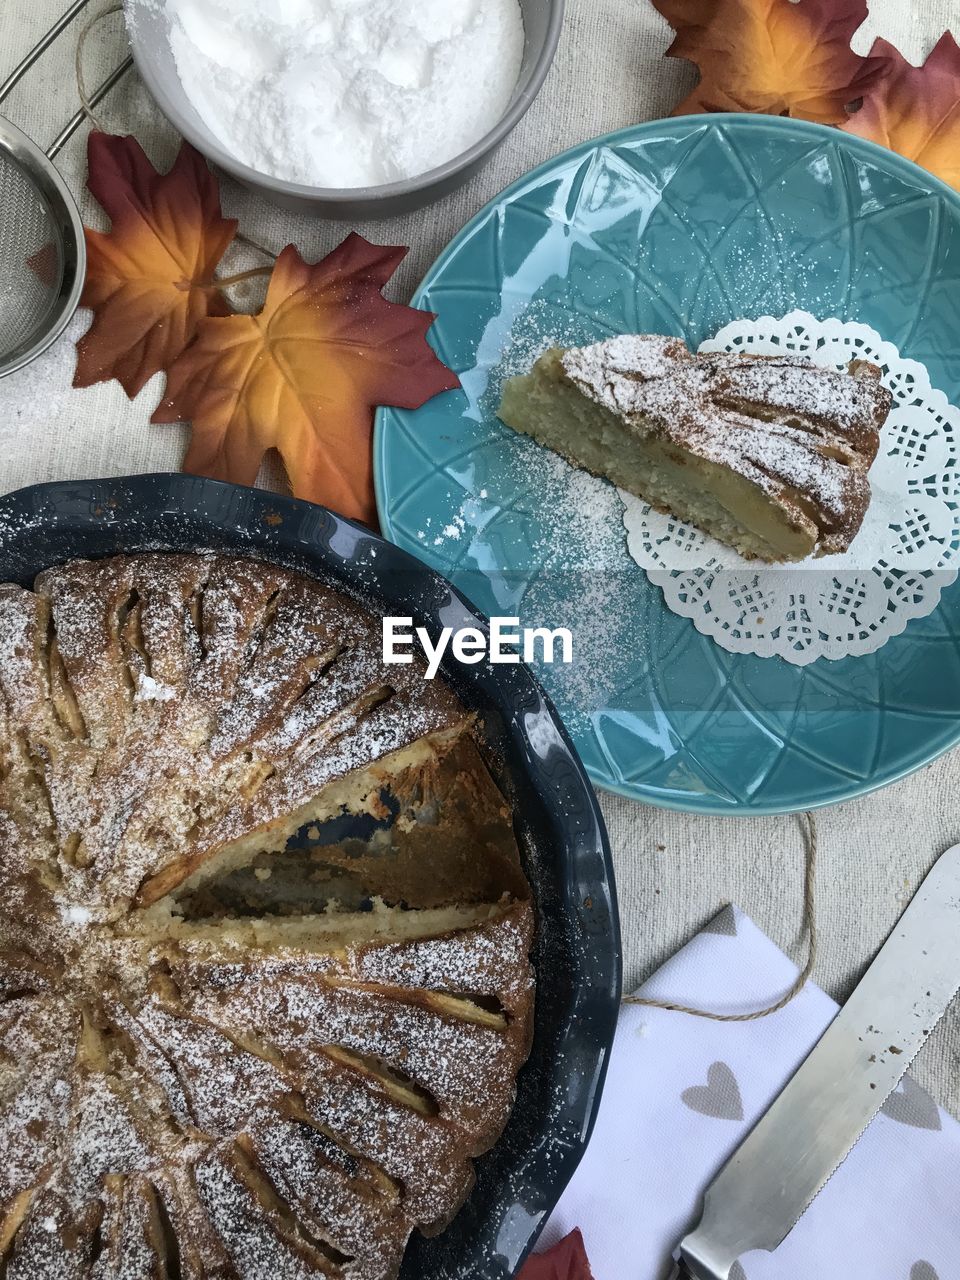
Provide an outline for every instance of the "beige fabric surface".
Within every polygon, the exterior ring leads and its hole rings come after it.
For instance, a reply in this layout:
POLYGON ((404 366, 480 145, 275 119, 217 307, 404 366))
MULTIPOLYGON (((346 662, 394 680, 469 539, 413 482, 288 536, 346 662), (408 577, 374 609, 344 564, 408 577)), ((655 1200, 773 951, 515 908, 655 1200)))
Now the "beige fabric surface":
MULTIPOLYGON (((735 900, 781 945, 798 957, 803 854, 802 831, 796 818, 712 819, 670 814, 611 796, 602 796, 618 873, 627 984, 635 985, 729 899, 735 900)), ((694 81, 688 66, 660 58, 671 34, 647 0, 569 0, 562 44, 545 89, 522 124, 487 169, 461 191, 421 213, 356 228, 378 241, 412 245, 393 292, 405 297, 447 240, 481 204, 532 165, 591 135, 667 113, 694 81)), ((913 777, 873 796, 821 813, 820 905, 823 945, 815 977, 835 998, 845 998, 936 855, 960 837, 960 753, 954 753, 913 777)), ((132 405, 114 384, 80 392, 71 390, 72 347, 65 340, 32 367, 0 383, 0 491, 43 480, 177 468, 185 439, 181 428, 147 426, 160 389, 155 381, 132 405)), ((3 111, 45 146, 77 107, 72 64, 75 36, 71 33, 31 74, 3 111)), ((948 24, 960 33, 959 0, 873 0, 871 18, 855 42, 863 52, 877 33, 885 35, 918 62, 948 24)), ((308 258, 331 249, 348 227, 284 214, 225 180, 224 205, 251 236, 275 248, 293 240, 308 258)), ((133 75, 100 108, 106 128, 135 133, 157 164, 167 163, 177 143, 133 75)), ((0 78, 66 7, 68 0, 0 0, 0 78)), ((954 1009, 936 1032, 918 1064, 918 1076, 947 1107, 960 1114, 960 1009, 954 1009)), ((122 19, 114 15, 98 29, 87 59, 88 82, 95 85, 124 55, 122 19)), ((61 158, 61 169, 74 192, 83 191, 84 129, 61 158)), ((83 210, 88 221, 98 216, 87 198, 83 210)), ((70 330, 75 337, 86 324, 81 315, 70 330)))

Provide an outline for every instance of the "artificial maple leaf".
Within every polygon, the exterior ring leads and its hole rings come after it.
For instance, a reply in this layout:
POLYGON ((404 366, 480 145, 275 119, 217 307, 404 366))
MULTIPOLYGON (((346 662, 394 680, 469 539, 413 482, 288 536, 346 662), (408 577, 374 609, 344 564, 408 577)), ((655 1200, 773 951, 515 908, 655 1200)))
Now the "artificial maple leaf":
POLYGON ((209 315, 227 316, 231 309, 220 291, 210 287, 217 266, 236 233, 236 221, 222 218, 218 186, 201 155, 185 142, 168 174, 159 175, 134 138, 92 133, 88 145, 88 187, 112 221, 109 233, 86 229, 88 265, 81 303, 95 311, 89 331, 80 339, 74 385, 80 387, 115 377, 132 399, 155 373, 168 368, 194 337, 200 320, 209 315))
POLYGON ((870 53, 886 59, 888 70, 886 76, 867 95, 862 106, 843 127, 848 131, 886 146, 914 161, 954 187, 960 189, 960 47, 950 32, 945 32, 921 68, 913 66, 888 41, 877 39, 870 53))
POLYGON ((166 395, 154 416, 153 422, 191 421, 194 433, 184 466, 187 471, 241 483, 254 484, 264 452, 275 447, 281 454, 295 495, 319 502, 371 524, 375 522, 370 441, 374 405, 415 408, 439 392, 459 386, 459 379, 441 363, 424 338, 435 315, 385 300, 381 291, 408 250, 374 245, 354 233, 322 261, 308 265, 292 245, 278 256, 261 313, 201 320, 196 340, 170 368, 166 395))
POLYGON ((666 55, 686 59, 700 67, 700 84, 677 108, 674 114, 714 111, 743 111, 792 116, 834 125, 847 119, 847 105, 860 99, 885 72, 884 58, 859 56, 849 47, 852 36, 868 14, 865 0, 652 0, 677 34, 666 55))
POLYGON ((518 1276, 518 1280, 593 1280, 581 1233, 579 1230, 574 1230, 551 1249, 541 1254, 530 1255, 518 1276))

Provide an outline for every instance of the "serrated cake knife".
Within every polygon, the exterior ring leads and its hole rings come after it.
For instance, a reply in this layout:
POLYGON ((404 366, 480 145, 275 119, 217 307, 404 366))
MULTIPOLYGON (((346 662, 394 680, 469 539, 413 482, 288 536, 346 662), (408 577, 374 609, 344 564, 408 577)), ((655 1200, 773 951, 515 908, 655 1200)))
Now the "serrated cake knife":
POLYGON ((729 1280, 732 1265, 749 1250, 775 1250, 844 1159, 900 1081, 906 1069, 960 988, 960 848, 958 844, 940 856, 857 988, 803 1064, 706 1191, 700 1222, 679 1246, 670 1280, 729 1280))

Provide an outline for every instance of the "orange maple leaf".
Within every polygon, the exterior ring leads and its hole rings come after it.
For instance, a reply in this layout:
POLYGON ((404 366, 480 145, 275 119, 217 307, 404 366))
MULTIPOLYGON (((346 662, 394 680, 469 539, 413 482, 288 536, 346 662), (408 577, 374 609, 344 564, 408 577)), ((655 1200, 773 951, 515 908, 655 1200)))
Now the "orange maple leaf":
POLYGON ((849 42, 868 14, 865 0, 652 0, 677 34, 666 55, 686 59, 700 67, 700 83, 673 114, 724 111, 754 112, 797 117, 834 125, 847 119, 847 106, 860 99, 885 71, 885 59, 856 55, 849 42))
POLYGON ((375 522, 370 441, 374 405, 415 408, 437 393, 459 386, 459 378, 443 365, 424 339, 435 315, 385 300, 381 291, 408 250, 375 245, 354 233, 322 261, 308 265, 292 245, 278 257, 260 314, 201 319, 196 340, 170 368, 166 395, 153 417, 154 422, 192 421, 193 435, 184 465, 186 471, 253 485, 265 451, 275 447, 282 457, 295 495, 319 502, 371 524, 375 522))
POLYGON ((73 385, 81 387, 116 377, 132 399, 156 373, 167 368, 195 337, 199 322, 208 315, 226 316, 231 310, 223 295, 210 285, 219 262, 236 233, 236 221, 222 218, 218 185, 201 156, 185 142, 168 174, 159 175, 134 138, 92 133, 88 145, 88 187, 112 221, 109 233, 86 229, 88 267, 81 303, 95 311, 90 328, 77 344, 78 360, 73 385))
POLYGON ((880 38, 874 44, 870 53, 884 58, 888 67, 887 76, 866 96, 863 106, 842 127, 847 131, 889 147, 919 164, 954 187, 960 189, 960 47, 950 32, 945 32, 921 68, 907 62, 894 46, 880 38))

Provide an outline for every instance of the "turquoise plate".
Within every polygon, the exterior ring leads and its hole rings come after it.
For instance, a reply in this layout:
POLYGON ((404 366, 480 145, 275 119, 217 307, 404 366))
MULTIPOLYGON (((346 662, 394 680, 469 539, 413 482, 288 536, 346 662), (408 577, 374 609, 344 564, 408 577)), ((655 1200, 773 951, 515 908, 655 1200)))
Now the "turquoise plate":
POLYGON ((518 615, 524 623, 568 627, 574 633, 574 664, 540 665, 539 675, 571 731, 590 776, 600 786, 665 807, 707 813, 765 814, 834 803, 879 787, 921 766, 960 740, 960 586, 946 589, 938 609, 868 656, 794 666, 780 659, 729 654, 665 608, 660 593, 626 554, 615 492, 602 482, 570 483, 575 472, 495 419, 502 376, 527 366, 549 338, 567 345, 625 331, 681 334, 693 346, 733 319, 793 310, 866 322, 929 370, 933 385, 960 400, 960 197, 921 169, 881 148, 831 129, 780 118, 717 114, 644 124, 577 147, 527 175, 487 206, 448 246, 417 291, 414 304, 439 313, 431 338, 441 357, 461 374, 463 389, 436 398, 418 411, 381 410, 375 435, 375 469, 380 518, 387 537, 431 563, 487 614, 518 615))

